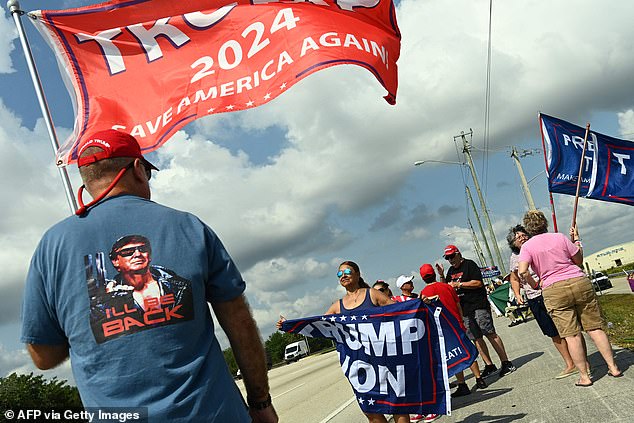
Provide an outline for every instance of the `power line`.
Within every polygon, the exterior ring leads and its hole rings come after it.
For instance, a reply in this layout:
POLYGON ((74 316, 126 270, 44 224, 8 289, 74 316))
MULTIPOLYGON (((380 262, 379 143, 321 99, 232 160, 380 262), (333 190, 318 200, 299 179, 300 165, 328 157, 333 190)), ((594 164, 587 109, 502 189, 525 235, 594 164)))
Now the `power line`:
POLYGON ((488 41, 487 56, 486 78, 485 99, 484 131, 484 145, 483 168, 484 189, 485 197, 488 190, 488 175, 489 153, 490 125, 490 114, 491 92, 491 74, 492 52, 492 14, 493 0, 490 0, 489 9, 488 41))

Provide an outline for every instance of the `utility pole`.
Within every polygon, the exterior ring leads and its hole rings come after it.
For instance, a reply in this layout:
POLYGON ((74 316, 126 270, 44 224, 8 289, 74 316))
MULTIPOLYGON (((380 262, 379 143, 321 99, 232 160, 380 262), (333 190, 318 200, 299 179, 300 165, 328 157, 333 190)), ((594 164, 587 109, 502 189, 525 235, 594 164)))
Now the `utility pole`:
MULTIPOLYGON (((484 198, 482 194, 471 155, 471 146, 465 135, 463 130, 460 135, 454 136, 454 140, 459 137, 462 139, 463 145, 463 150, 469 169, 470 169, 475 188, 478 195, 481 206, 481 209, 484 215, 488 228, 491 239, 493 241, 494 247, 498 261, 498 265, 503 274, 506 274, 506 268, 503 261, 488 212, 484 198)), ((470 135, 472 135, 474 131, 470 130, 470 135)))
POLYGON ((473 240, 475 249, 480 261, 480 263, 482 267, 486 267, 486 261, 481 248, 479 242, 475 233, 472 225, 470 219, 467 219, 470 230, 473 240))
POLYGON ((522 168, 519 158, 533 153, 529 150, 523 150, 520 157, 516 148, 512 147, 511 157, 514 161, 518 171, 525 196, 529 209, 530 210, 536 210, 536 209, 529 187, 522 168))
MULTIPOLYGON (((481 222, 479 215, 471 194, 469 187, 465 185, 465 190, 468 200, 472 207, 480 233, 483 239, 488 256, 490 259, 490 265, 494 265, 495 261, 492 254, 484 231, 481 222)), ((486 264, 486 260, 484 260, 482 264, 486 264)), ((469 222, 470 226, 471 224, 470 220, 469 222)))

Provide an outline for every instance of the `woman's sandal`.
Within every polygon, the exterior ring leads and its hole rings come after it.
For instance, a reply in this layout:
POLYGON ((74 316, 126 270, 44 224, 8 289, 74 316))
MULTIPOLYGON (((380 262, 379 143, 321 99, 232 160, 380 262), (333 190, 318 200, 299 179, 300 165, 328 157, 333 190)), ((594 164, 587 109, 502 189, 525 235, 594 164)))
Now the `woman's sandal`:
POLYGON ((621 377, 623 376, 623 372, 618 372, 620 373, 616 374, 611 373, 608 369, 608 373, 607 374, 612 377, 617 378, 621 377))
POLYGON ((575 383, 575 386, 580 387, 588 387, 593 386, 593 382, 592 381, 588 384, 582 384, 578 382, 575 383))

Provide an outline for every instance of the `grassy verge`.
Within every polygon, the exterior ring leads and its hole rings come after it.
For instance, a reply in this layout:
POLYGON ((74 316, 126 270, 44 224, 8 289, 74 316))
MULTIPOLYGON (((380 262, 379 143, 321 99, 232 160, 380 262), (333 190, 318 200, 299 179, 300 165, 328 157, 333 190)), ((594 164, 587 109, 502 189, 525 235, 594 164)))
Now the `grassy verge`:
POLYGON ((613 324, 608 328, 607 333, 612 344, 634 350, 634 295, 630 294, 614 294, 612 295, 605 295, 599 296, 599 301, 607 321, 613 324))

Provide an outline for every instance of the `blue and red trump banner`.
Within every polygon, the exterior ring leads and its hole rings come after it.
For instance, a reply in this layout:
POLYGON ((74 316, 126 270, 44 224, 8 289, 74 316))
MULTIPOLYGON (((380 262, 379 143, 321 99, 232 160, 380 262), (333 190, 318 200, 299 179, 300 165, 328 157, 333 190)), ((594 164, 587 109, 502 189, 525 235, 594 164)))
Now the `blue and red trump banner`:
POLYGON ((451 414, 451 405, 448 377, 469 367, 477 356, 475 346, 466 336, 455 318, 441 307, 425 305, 421 300, 417 299, 385 306, 362 310, 357 313, 319 316, 285 321, 282 326, 283 331, 301 334, 310 337, 324 337, 336 341, 342 371, 349 380, 361 409, 367 413, 398 414, 451 414))
POLYGON ((586 129, 547 115, 539 114, 542 135, 547 149, 549 191, 556 193, 575 195, 580 163, 582 164, 582 178, 579 195, 591 199, 634 205, 634 142, 615 138, 593 131, 589 132, 585 156, 582 163, 581 157, 586 129))
POLYGON ((306 0, 302 1, 250 0, 114 0, 105 3, 68 10, 43 10, 29 13, 36 26, 53 48, 76 108, 74 131, 57 153, 58 165, 64 165, 76 160, 76 146, 85 137, 96 131, 111 128, 131 133, 138 139, 144 154, 158 148, 178 129, 196 119, 210 114, 242 110, 259 106, 277 97, 309 74, 338 64, 353 64, 369 69, 387 91, 386 100, 395 105, 397 86, 397 62, 400 52, 400 36, 392 0, 306 0))

